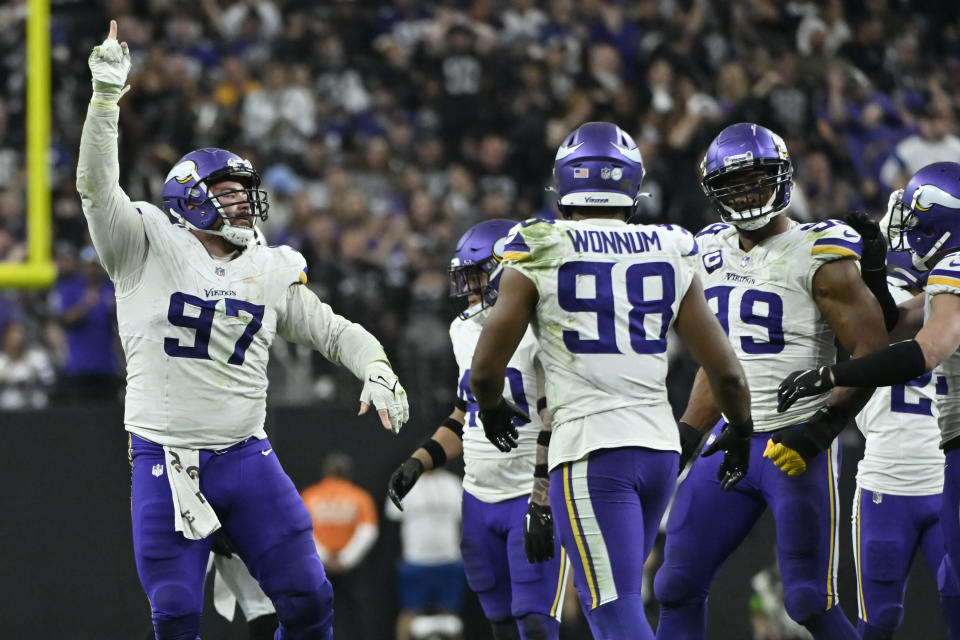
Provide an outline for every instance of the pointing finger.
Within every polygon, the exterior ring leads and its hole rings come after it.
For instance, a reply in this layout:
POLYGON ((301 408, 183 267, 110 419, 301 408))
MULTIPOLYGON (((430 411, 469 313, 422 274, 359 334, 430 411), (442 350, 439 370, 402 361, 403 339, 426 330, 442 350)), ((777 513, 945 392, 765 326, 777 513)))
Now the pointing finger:
POLYGON ((116 20, 111 20, 109 27, 108 39, 117 40, 117 24, 116 20))

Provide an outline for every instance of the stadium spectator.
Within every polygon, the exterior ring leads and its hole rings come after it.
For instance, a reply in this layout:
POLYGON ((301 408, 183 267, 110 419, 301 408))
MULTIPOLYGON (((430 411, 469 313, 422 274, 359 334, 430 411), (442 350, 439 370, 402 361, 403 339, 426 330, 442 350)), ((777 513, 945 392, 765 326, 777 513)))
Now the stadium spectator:
POLYGON ((28 339, 24 326, 16 321, 5 325, 0 331, 0 410, 39 409, 47 405, 49 392, 54 382, 54 369, 46 350, 38 344, 32 344, 28 339))
POLYGON ((58 402, 70 403, 87 402, 117 402, 122 382, 122 371, 119 354, 114 286, 99 263, 95 249, 89 245, 78 252, 70 245, 63 244, 58 247, 57 260, 59 275, 50 293, 50 312, 63 336, 65 352, 56 393, 58 402))

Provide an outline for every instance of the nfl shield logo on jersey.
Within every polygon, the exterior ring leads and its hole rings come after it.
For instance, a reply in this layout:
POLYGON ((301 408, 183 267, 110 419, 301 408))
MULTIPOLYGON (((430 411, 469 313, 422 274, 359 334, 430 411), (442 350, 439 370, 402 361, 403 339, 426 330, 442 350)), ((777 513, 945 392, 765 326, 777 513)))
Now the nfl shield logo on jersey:
POLYGON ((153 465, 152 470, 152 475, 155 477, 160 477, 163 473, 163 465, 158 463, 158 464, 153 465))
POLYGON ((217 276, 222 277, 225 275, 225 269, 222 267, 218 266, 217 268, 216 266, 215 272, 217 276))
POLYGON ((746 267, 750 259, 750 256, 746 255, 742 257, 741 256, 740 265, 742 267, 746 267))

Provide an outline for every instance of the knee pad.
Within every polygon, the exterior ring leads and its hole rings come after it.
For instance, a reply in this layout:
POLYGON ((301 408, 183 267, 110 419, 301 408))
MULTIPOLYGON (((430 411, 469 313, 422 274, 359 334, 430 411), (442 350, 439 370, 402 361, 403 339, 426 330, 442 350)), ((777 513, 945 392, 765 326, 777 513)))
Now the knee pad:
POLYGON ((277 597, 274 602, 280 624, 279 640, 307 640, 332 638, 334 613, 333 606, 333 590, 329 580, 325 580, 319 589, 303 593, 285 593, 277 597))
POLYGON ((817 589, 806 586, 800 586, 785 591, 784 598, 784 607, 790 617, 795 621, 802 624, 815 617, 824 613, 826 601, 825 596, 817 589))
POLYGON ((522 640, 557 640, 559 632, 559 622, 554 618, 545 614, 531 613, 521 617, 517 620, 522 640))
MULTIPOLYGON (((158 585, 148 594, 153 612, 153 620, 188 620, 195 616, 199 620, 202 612, 203 596, 202 592, 196 592, 184 585, 173 581, 158 585)), ((199 625, 196 632, 199 633, 199 625)))
POLYGON ((700 593, 695 589, 689 576, 675 567, 663 565, 654 577, 654 593, 657 600, 662 606, 667 607, 679 606, 696 602, 700 602, 706 599, 706 592, 700 593))
POLYGON ((158 618, 155 613, 153 623, 155 633, 157 640, 196 640, 199 634, 201 622, 201 613, 197 613, 176 617, 166 617, 158 618))
POLYGON ((520 640, 520 634, 516 620, 512 618, 502 620, 491 620, 491 626, 494 640, 520 640))

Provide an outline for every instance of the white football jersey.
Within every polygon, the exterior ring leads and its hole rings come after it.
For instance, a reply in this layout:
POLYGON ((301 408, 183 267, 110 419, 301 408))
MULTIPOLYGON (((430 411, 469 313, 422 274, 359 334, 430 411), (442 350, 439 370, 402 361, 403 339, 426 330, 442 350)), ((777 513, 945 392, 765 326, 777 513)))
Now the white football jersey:
POLYGON ((210 437, 207 446, 229 445, 252 435, 263 437, 269 347, 277 333, 278 313, 284 313, 289 285, 299 282, 306 265, 301 255, 288 247, 251 246, 233 260, 213 259, 195 236, 173 224, 158 208, 138 202, 149 247, 136 285, 117 297, 117 312, 120 338, 127 358, 128 376, 125 421, 130 431, 154 442, 187 446, 210 437))
MULTIPOLYGON (((941 444, 960 436, 960 383, 960 350, 952 354, 933 371, 934 375, 943 377, 945 382, 942 390, 942 394, 938 396, 939 422, 941 433, 941 444)), ((960 250, 942 258, 930 273, 926 284, 925 317, 929 315, 930 302, 933 297, 940 294, 960 295, 960 250)))
POLYGON ((482 324, 490 310, 485 310, 467 319, 456 318, 452 321, 449 332, 459 370, 458 399, 467 405, 463 435, 463 452, 465 471, 463 486, 473 496, 485 502, 497 502, 529 494, 532 490, 537 438, 542 426, 537 410, 537 382, 534 362, 538 351, 537 343, 529 327, 507 365, 503 396, 528 413, 531 421, 518 427, 518 446, 509 452, 501 452, 484 435, 483 426, 478 414, 478 405, 470 389, 469 381, 472 359, 482 328, 482 324))
MULTIPOLYGON (((894 495, 934 495, 942 492, 944 456, 939 447, 938 411, 936 393, 944 391, 945 379, 941 376, 927 373, 905 385, 878 388, 856 419, 858 427, 866 439, 864 455, 858 466, 857 481, 862 489, 894 495)), ((892 284, 888 288, 898 304, 910 298, 912 294, 892 284)))
POLYGON ((700 250, 699 269, 707 300, 727 334, 746 375, 751 394, 751 406, 755 432, 770 431, 801 422, 827 403, 828 395, 821 395, 799 400, 784 413, 777 413, 777 390, 781 381, 791 372, 832 363, 836 360, 835 336, 812 296, 812 282, 816 271, 827 262, 847 258, 858 259, 862 249, 861 237, 844 223, 834 220, 802 225, 792 220, 787 231, 765 239, 747 252, 741 250, 736 227, 729 224, 712 224, 696 235, 700 250))
POLYGON ((119 185, 118 109, 103 110, 91 103, 83 126, 77 172, 77 187, 93 244, 116 290, 119 331, 127 362, 126 429, 157 444, 202 449, 219 449, 254 436, 262 439, 267 385, 266 369, 269 347, 276 335, 312 348, 361 378, 371 363, 388 361, 379 342, 363 328, 337 315, 304 286, 289 286, 306 282, 304 258, 288 247, 251 246, 231 259, 211 256, 197 237, 149 202, 132 202, 119 185))
POLYGON ((691 256, 697 253, 697 244, 691 234, 676 225, 629 225, 618 219, 592 219, 580 221, 531 219, 516 226, 508 236, 504 264, 530 279, 540 294, 533 326, 539 344, 546 377, 546 396, 552 411, 553 431, 549 452, 549 467, 579 459, 597 449, 633 446, 679 451, 679 439, 665 384, 668 366, 667 333, 696 271, 691 256))

